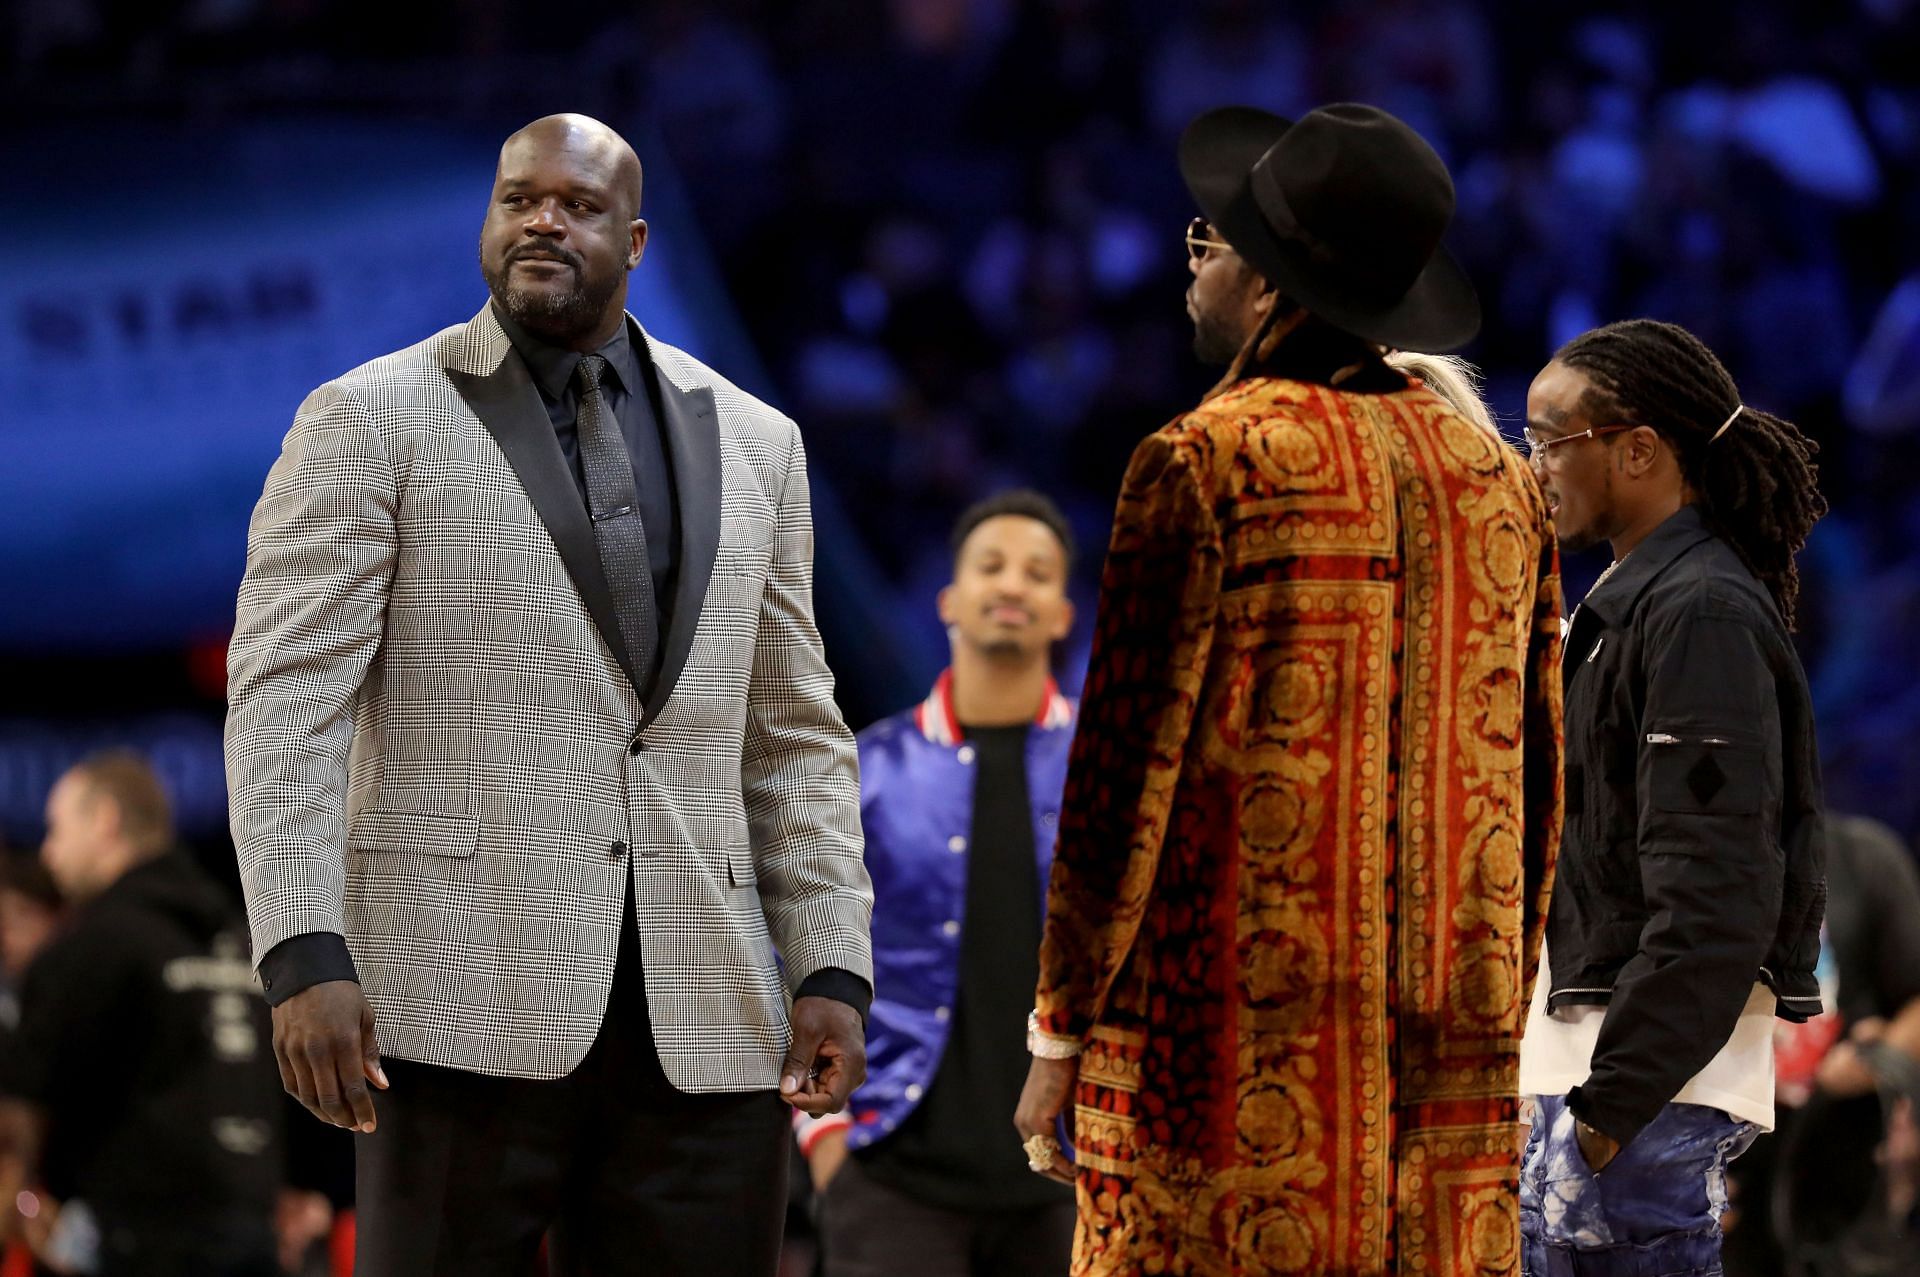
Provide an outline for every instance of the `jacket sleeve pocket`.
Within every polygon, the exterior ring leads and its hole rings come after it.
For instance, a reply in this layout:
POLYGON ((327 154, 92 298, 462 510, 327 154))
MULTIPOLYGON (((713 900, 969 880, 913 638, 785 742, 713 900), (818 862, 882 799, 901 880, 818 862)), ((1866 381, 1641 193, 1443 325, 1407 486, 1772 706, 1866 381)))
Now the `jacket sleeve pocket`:
POLYGON ((1650 799, 1656 811, 1677 814, 1752 816, 1761 810, 1763 762, 1759 748, 1708 734, 1683 736, 1657 732, 1648 734, 1646 742, 1650 799))
POLYGON ((350 818, 348 845, 355 853, 414 852, 462 859, 472 857, 476 851, 479 825, 475 818, 459 815, 367 809, 350 818))

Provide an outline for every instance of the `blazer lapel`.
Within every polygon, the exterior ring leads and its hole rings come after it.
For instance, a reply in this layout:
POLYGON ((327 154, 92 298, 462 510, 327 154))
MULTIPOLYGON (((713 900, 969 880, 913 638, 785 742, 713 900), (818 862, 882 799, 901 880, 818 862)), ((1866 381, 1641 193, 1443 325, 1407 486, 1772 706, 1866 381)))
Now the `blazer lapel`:
MULTIPOLYGON (((479 373, 449 366, 447 371, 455 387, 498 444, 549 533, 597 629, 637 693, 641 685, 620 635, 615 607, 601 564, 587 511, 539 395, 522 361, 513 355, 509 346, 491 373, 479 373)), ((475 324, 489 322, 484 315, 475 324)))
POLYGON ((646 698, 643 722, 651 722, 668 699, 688 660, 717 555, 720 537, 722 490, 719 439, 714 398, 710 386, 682 391, 652 363, 652 351, 637 323, 632 330, 660 392, 659 407, 675 484, 680 532, 680 559, 669 629, 665 637, 660 672, 646 698))

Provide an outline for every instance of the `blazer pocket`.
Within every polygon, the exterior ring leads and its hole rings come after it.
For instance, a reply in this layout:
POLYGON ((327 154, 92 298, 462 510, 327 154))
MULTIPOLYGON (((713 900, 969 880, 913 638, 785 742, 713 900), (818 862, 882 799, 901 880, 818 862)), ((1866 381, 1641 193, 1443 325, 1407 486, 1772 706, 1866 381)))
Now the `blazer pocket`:
POLYGON ((750 846, 742 845, 729 848, 727 852, 727 863, 730 882, 735 887, 751 886, 757 884, 757 874, 750 846))
POLYGON ((1724 737, 1702 734, 1678 735, 1654 731, 1645 737, 1650 757, 1650 794, 1654 808, 1667 813, 1741 816, 1758 814, 1762 801, 1762 762, 1760 749, 1724 737))
POLYGON ((480 822, 476 818, 446 814, 375 810, 369 809, 350 819, 348 845, 354 852, 365 854, 412 852, 461 859, 475 856, 480 822))

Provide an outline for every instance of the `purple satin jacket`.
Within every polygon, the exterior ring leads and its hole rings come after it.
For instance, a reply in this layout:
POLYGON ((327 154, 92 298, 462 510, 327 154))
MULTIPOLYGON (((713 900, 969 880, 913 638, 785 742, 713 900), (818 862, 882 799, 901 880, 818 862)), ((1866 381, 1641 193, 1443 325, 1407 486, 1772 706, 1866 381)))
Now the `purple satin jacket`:
MULTIPOLYGON (((886 1135, 907 1118, 930 1085, 944 1053, 958 986, 974 793, 973 749, 964 743, 953 711, 949 670, 922 704, 871 725, 858 738, 866 864, 874 889, 872 936, 875 993, 867 1026, 868 1076, 851 1100, 848 1113, 799 1123, 803 1150, 825 1132, 850 1125, 849 1147, 860 1148, 886 1135)), ((1042 916, 1077 707, 1049 683, 1047 698, 1028 740, 1027 771, 1037 869, 1036 913, 1042 916)))

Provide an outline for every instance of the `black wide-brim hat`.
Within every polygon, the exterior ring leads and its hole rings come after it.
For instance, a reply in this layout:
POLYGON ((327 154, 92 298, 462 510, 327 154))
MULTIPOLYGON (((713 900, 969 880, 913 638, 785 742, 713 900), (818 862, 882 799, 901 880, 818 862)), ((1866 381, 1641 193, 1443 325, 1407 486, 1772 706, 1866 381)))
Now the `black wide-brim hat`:
POLYGON ((1382 109, 1358 104, 1336 104, 1311 111, 1297 122, 1251 107, 1225 107, 1201 115, 1186 129, 1179 146, 1179 168, 1197 204, 1222 238, 1285 295, 1340 330, 1393 349, 1430 353, 1453 351, 1476 336, 1482 320, 1477 294, 1467 276, 1440 241, 1454 213, 1454 186, 1440 157, 1412 128, 1382 109))

